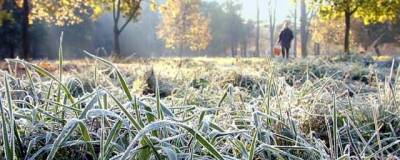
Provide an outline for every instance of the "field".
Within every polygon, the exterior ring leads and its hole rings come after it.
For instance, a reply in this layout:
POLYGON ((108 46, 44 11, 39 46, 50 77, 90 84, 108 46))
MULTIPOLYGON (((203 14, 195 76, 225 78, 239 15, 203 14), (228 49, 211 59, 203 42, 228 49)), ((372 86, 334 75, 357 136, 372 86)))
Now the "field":
POLYGON ((276 59, 197 58, 187 59, 170 58, 121 60, 103 59, 88 54, 88 59, 73 61, 30 61, 12 60, 2 63, 1 100, 1 156, 11 159, 197 159, 396 159, 400 154, 400 121, 398 101, 398 69, 396 63, 385 65, 374 63, 372 58, 365 56, 345 56, 310 58, 306 60, 293 60, 289 62, 276 59))

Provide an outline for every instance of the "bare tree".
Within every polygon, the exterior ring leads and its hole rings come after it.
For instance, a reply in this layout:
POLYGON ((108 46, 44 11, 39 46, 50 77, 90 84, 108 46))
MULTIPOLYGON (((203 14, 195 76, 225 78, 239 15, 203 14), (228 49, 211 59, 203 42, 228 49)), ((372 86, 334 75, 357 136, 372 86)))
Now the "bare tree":
POLYGON ((22 57, 26 59, 28 59, 30 54, 29 51, 30 53, 29 29, 29 16, 30 10, 29 1, 27 0, 23 0, 23 4, 22 6, 23 10, 22 22, 22 57))
POLYGON ((311 10, 307 10, 307 6, 305 2, 307 0, 300 0, 300 32, 301 44, 301 48, 302 58, 307 57, 308 53, 307 49, 309 37, 309 28, 311 20, 316 14, 315 10, 309 9, 311 10))
POLYGON ((294 24, 293 28, 294 36, 294 42, 293 47, 294 45, 294 51, 293 49, 294 53, 293 52, 295 58, 297 55, 297 38, 298 40, 297 35, 297 6, 298 8, 297 4, 297 0, 294 0, 294 24))
POLYGON ((273 51, 275 43, 274 36, 275 36, 276 18, 276 0, 268 0, 267 6, 268 12, 267 14, 269 22, 270 41, 270 52, 271 56, 275 56, 272 54, 274 53, 273 51))
POLYGON ((256 42, 255 46, 256 44, 256 55, 260 56, 261 58, 259 46, 260 36, 260 11, 259 4, 259 0, 257 0, 257 25, 256 42))

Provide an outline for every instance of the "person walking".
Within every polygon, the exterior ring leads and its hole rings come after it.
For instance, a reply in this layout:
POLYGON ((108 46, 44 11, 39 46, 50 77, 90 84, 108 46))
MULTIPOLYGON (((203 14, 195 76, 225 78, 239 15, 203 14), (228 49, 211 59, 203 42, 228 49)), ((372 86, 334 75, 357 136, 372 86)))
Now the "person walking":
POLYGON ((289 59, 289 52, 291 45, 291 43, 294 38, 293 32, 292 31, 289 27, 289 22, 285 22, 283 27, 279 35, 279 37, 277 43, 280 44, 281 48, 281 50, 283 58, 289 59))

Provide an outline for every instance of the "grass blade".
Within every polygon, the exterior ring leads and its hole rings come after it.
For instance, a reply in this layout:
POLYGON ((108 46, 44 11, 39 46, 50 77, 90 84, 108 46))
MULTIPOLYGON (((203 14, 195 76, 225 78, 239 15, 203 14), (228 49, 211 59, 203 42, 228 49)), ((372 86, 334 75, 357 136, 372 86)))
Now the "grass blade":
POLYGON ((254 159, 255 149, 256 149, 257 137, 258 134, 257 129, 254 129, 253 137, 252 142, 250 149, 249 156, 248 160, 252 160, 254 159))
POLYGON ((154 122, 148 125, 137 133, 137 134, 131 143, 126 150, 122 155, 121 159, 130 159, 132 155, 130 154, 133 152, 138 149, 135 148, 139 142, 139 140, 143 137, 148 133, 154 130, 157 130, 164 127, 169 125, 173 126, 177 126, 182 128, 186 130, 188 132, 204 147, 217 159, 224 159, 220 152, 213 146, 212 146, 210 142, 205 139, 202 135, 193 129, 191 127, 184 124, 164 120, 162 121, 154 122))
POLYGON ((6 119, 5 110, 3 109, 2 98, 0 95, 0 107, 2 123, 2 130, 3 146, 5 154, 5 158, 8 160, 12 160, 13 158, 13 151, 10 145, 10 142, 8 138, 8 133, 7 128, 8 124, 10 124, 6 119))
POLYGON ((119 135, 117 135, 120 130, 122 126, 122 120, 121 122, 120 120, 116 122, 110 132, 104 144, 105 152, 103 158, 103 159, 107 159, 110 152, 111 152, 112 148, 111 142, 115 140, 115 138, 119 135))
POLYGON ((78 122, 82 121, 78 119, 71 119, 71 120, 67 122, 63 129, 56 139, 53 144, 53 146, 50 151, 50 152, 47 157, 47 160, 52 160, 55 156, 56 153, 62 144, 62 142, 69 138, 69 132, 70 132, 76 128, 78 122))
POLYGON ((15 146, 14 139, 15 141, 14 124, 15 126, 14 119, 13 108, 13 104, 11 94, 10 85, 8 79, 8 75, 5 75, 4 78, 5 85, 6 91, 7 100, 8 110, 9 119, 8 120, 10 136, 9 142, 11 146, 10 147, 11 151, 12 149, 11 156, 12 157, 14 156, 15 146))

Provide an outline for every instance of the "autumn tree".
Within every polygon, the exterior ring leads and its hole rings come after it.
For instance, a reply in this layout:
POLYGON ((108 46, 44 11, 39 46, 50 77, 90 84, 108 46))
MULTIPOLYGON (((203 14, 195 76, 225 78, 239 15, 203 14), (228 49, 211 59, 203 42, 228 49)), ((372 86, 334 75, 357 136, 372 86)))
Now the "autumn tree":
POLYGON ((326 2, 327 4, 321 7, 320 11, 321 15, 331 18, 332 16, 332 18, 340 16, 344 16, 345 24, 344 48, 344 52, 348 54, 349 54, 350 37, 351 19, 354 13, 361 7, 365 4, 364 0, 327 0, 326 2))
POLYGON ((166 48, 178 49, 181 56, 184 50, 189 49, 195 51, 206 49, 211 39, 211 36, 208 29, 209 22, 207 18, 201 14, 200 9, 201 0, 179 1, 171 0, 167 0, 165 4, 160 7, 160 11, 162 15, 162 21, 158 27, 158 37, 164 40, 166 48))
POLYGON ((325 51, 330 53, 343 52, 335 49, 339 48, 338 47, 343 45, 344 34, 343 33, 344 27, 344 23, 342 23, 342 18, 338 19, 334 19, 329 21, 323 20, 319 18, 314 18, 310 23, 309 29, 310 35, 312 42, 319 44, 322 46, 322 51, 325 52, 325 51))
POLYGON ((397 46, 400 45, 399 41, 400 35, 400 27, 399 29, 400 22, 392 23, 381 23, 366 25, 359 21, 355 21, 352 23, 356 24, 352 26, 352 33, 354 42, 360 45, 364 51, 371 51, 375 52, 375 54, 379 56, 382 54, 380 50, 380 46, 383 44, 388 43, 397 43, 397 46))
POLYGON ((22 49, 22 58, 29 58, 30 47, 29 34, 29 28, 32 23, 36 21, 43 22, 56 25, 57 26, 70 25, 82 22, 80 15, 88 13, 88 5, 87 1, 79 0, 64 0, 60 1, 48 0, 15 0, 19 7, 21 11, 21 15, 22 49))
POLYGON ((321 16, 328 19, 332 19, 340 17, 344 17, 345 25, 344 48, 345 53, 349 54, 350 48, 350 35, 351 23, 352 17, 360 19, 366 23, 370 23, 390 21, 394 20, 399 14, 400 0, 340 0, 314 0, 322 5, 319 12, 321 16))
MULTIPOLYGON (((130 22, 135 21, 136 21, 140 13, 141 6, 142 0, 91 0, 91 4, 94 11, 94 16, 95 18, 105 12, 111 12, 113 17, 113 32, 114 36, 113 39, 114 53, 118 55, 121 54, 120 41, 120 36, 121 34, 130 22)), ((148 2, 152 3, 156 2, 150 1, 148 2)))

